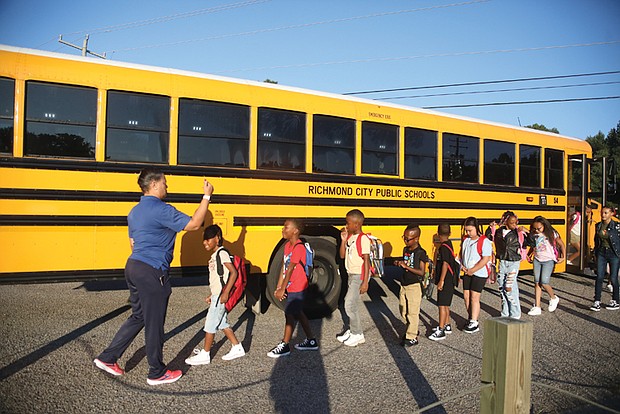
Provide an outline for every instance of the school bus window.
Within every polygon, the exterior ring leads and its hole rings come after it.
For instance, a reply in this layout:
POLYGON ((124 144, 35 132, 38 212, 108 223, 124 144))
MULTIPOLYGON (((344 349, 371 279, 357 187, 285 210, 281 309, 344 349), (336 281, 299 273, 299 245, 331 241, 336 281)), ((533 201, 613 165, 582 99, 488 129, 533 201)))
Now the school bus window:
POLYGON ((520 156, 519 179, 519 185, 522 187, 533 187, 540 188, 540 166, 541 148, 539 147, 524 145, 520 145, 519 148, 520 156))
POLYGON ((305 171, 306 120, 306 114, 298 112, 266 108, 258 108, 258 143, 257 168, 305 171))
POLYGON ((226 166, 235 167, 248 167, 249 148, 250 110, 247 106, 189 99, 180 99, 179 110, 179 129, 178 162, 180 164, 226 166))
POLYGON ((321 115, 313 115, 313 171, 321 173, 354 174, 355 138, 355 122, 354 120, 321 115))
POLYGON ((398 126, 364 121, 362 124, 362 172, 367 173, 393 175, 397 174, 398 126))
POLYGON ((15 81, 12 79, 4 78, 0 78, 0 153, 13 153, 13 128, 14 106, 14 88, 15 81))
POLYGON ((563 189, 564 159, 564 151, 545 149, 545 188, 563 189))
POLYGON ((479 140, 478 138, 448 133, 443 133, 443 172, 442 177, 443 181, 452 181, 474 183, 478 183, 479 145, 479 140))
POLYGON ((26 101, 24 154, 31 156, 46 156, 87 158, 94 159, 95 147, 95 135, 97 104, 97 89, 83 87, 28 81, 26 85, 26 101))
POLYGON ((432 180, 437 180, 437 132, 428 130, 407 127, 405 130, 405 178, 410 178, 432 180))
POLYGON ((515 186, 515 144, 505 142, 490 140, 484 140, 484 183, 488 184, 509 185, 515 186))
POLYGON ((168 162, 169 119, 170 97, 115 91, 109 91, 107 101, 106 159, 113 161, 126 161, 164 163, 168 162))

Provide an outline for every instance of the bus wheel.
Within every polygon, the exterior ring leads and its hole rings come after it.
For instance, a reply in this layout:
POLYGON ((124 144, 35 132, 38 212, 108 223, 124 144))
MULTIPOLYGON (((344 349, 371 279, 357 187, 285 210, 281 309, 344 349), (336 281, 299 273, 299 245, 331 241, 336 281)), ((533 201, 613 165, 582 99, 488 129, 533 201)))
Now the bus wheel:
MULTIPOLYGON (((315 252, 313 274, 311 283, 306 291, 304 311, 309 318, 318 318, 330 315, 337 308, 342 286, 342 282, 338 265, 336 261, 337 247, 335 240, 330 237, 304 237, 310 244, 315 252)), ((278 301, 274 295, 281 269, 284 245, 283 244, 275 255, 266 280, 266 293, 270 302, 280 309, 284 309, 285 301, 278 301)))

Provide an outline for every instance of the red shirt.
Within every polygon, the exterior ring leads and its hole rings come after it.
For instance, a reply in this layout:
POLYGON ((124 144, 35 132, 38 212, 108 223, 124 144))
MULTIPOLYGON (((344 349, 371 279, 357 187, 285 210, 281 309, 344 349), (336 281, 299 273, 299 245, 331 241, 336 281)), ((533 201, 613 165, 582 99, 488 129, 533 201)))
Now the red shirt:
POLYGON ((298 242, 295 246, 291 247, 290 243, 287 241, 284 247, 284 251, 283 264, 284 262, 282 278, 283 278, 291 262, 296 264, 296 265, 290 277, 288 286, 285 288, 289 292, 303 292, 308 286, 308 282, 303 264, 302 263, 305 259, 306 252, 305 248, 301 242, 298 242))

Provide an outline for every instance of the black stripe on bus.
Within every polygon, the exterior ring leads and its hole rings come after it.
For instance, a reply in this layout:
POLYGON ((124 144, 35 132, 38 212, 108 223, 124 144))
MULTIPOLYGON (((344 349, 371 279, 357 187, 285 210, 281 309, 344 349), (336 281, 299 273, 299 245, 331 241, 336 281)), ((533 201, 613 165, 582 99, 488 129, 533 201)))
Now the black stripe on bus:
MULTIPOLYGON (((296 197, 274 196, 232 195, 223 195, 213 194, 212 203, 219 204, 268 205, 291 205, 377 207, 463 209, 501 210, 554 211, 564 211, 564 207, 560 205, 553 205, 497 203, 461 202, 422 201, 409 201, 397 199, 368 199, 358 198, 354 199, 325 197, 296 197)), ((140 198, 140 193, 91 191, 42 190, 0 189, 0 199, 50 200, 69 201, 105 201, 138 202, 140 198)), ((178 194, 172 193, 167 196, 166 201, 176 203, 198 203, 200 199, 200 194, 178 194)))
MULTIPOLYGON (((412 217, 388 218, 372 218, 366 217, 364 220, 364 225, 373 226, 406 226, 410 224, 417 224, 423 226, 435 226, 442 222, 454 226, 461 226, 467 217, 457 218, 445 218, 439 217, 425 218, 410 216, 412 217)), ((284 218, 265 217, 241 217, 235 216, 233 222, 233 226, 282 226, 284 223, 284 218)), ((329 218, 312 218, 298 217, 304 222, 305 226, 332 226, 340 228, 344 226, 345 221, 345 217, 329 218)), ((485 228, 490 222, 499 220, 496 218, 488 217, 484 218, 478 217, 478 221, 485 228)), ((564 225, 566 220, 560 219, 548 219, 552 225, 564 225)), ((533 219, 518 220, 520 225, 530 225, 533 219)))
MULTIPOLYGON (((92 281, 100 279, 124 279, 124 269, 105 269, 101 270, 86 270, 52 271, 20 272, 14 272, 0 273, 0 284, 25 283, 67 282, 74 281, 92 281)), ((206 282, 203 277, 208 271, 205 266, 187 266, 183 267, 175 267, 171 268, 169 274, 174 278, 188 277, 195 278, 195 282, 206 282)), ((188 281, 174 280, 170 283, 174 286, 189 285, 188 281)))
MULTIPOLYGON (((280 181, 284 178, 291 181, 320 182, 342 184, 358 184, 382 186, 403 186, 418 189, 456 189, 519 193, 528 193, 546 195, 563 196, 567 193, 562 189, 558 189, 506 186, 485 184, 419 180, 413 179, 401 179, 394 177, 372 177, 335 174, 308 173, 293 171, 254 170, 235 168, 204 166, 171 166, 163 165, 154 165, 168 175, 256 179, 264 179, 280 181)), ((123 163, 63 160, 43 158, 22 158, 0 157, 0 167, 59 170, 124 173, 137 174, 142 168, 155 166, 152 164, 123 163)))
MULTIPOLYGON (((125 227, 128 225, 126 216, 48 216, 38 215, 34 216, 22 215, 0 215, 0 226, 121 226, 125 227)), ((407 225, 413 222, 422 225, 435 225, 439 222, 445 222, 451 225, 461 225, 466 218, 448 218, 440 216, 423 218, 413 215, 408 217, 365 218, 364 225, 407 225)), ((279 226, 283 224, 284 217, 250 217, 234 216, 233 221, 233 226, 279 226)), ((301 217, 307 226, 334 226, 339 227, 343 225, 344 217, 301 217)), ((484 225, 498 219, 497 217, 478 217, 480 223, 484 225)), ((552 219, 551 224, 564 224, 566 220, 552 219)), ((529 224, 532 220, 524 219, 520 224, 529 224)))

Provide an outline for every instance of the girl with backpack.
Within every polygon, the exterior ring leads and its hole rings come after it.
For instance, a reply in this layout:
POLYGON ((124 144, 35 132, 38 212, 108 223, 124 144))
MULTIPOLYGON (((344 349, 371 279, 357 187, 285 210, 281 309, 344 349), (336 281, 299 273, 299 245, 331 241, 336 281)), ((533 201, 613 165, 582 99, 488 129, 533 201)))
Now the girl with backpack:
POLYGON ((518 278, 520 263, 523 258, 525 240, 523 229, 518 227, 518 217, 511 211, 506 211, 503 215, 498 226, 491 226, 490 229, 495 228, 495 231, 488 231, 488 236, 490 240, 494 241, 496 252, 496 256, 499 260, 498 283, 499 290, 502 302, 501 316, 516 319, 520 319, 521 315, 521 309, 519 297, 518 278))
POLYGON ((466 308, 468 312, 469 320, 468 325, 464 328, 464 332, 469 333, 474 333, 479 331, 479 326, 478 319, 480 311, 480 297, 489 273, 488 265, 492 256, 492 244, 486 237, 482 235, 482 229, 475 217, 468 217, 464 223, 464 229, 465 237, 461 244, 461 257, 462 269, 464 273, 463 278, 463 294, 466 308))
POLYGON ((566 248, 559 234, 551 225, 547 219, 541 216, 537 216, 531 225, 528 240, 530 247, 530 252, 534 252, 533 266, 535 285, 535 303, 527 315, 535 316, 541 314, 541 298, 543 289, 547 292, 550 297, 548 311, 552 312, 556 310, 559 300, 559 296, 555 295, 550 284, 550 277, 553 272, 555 264, 564 261, 566 248))

